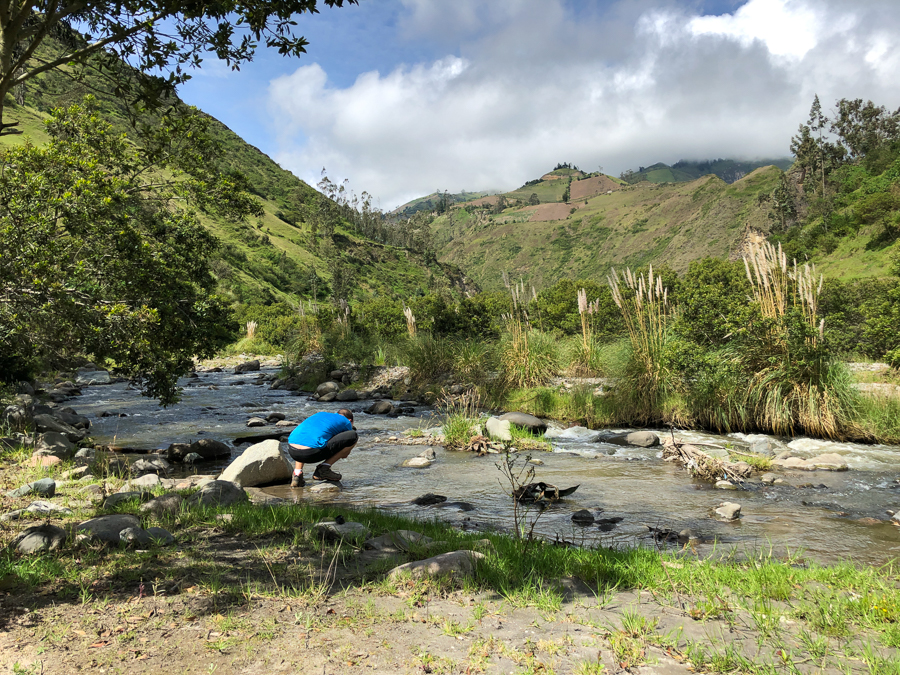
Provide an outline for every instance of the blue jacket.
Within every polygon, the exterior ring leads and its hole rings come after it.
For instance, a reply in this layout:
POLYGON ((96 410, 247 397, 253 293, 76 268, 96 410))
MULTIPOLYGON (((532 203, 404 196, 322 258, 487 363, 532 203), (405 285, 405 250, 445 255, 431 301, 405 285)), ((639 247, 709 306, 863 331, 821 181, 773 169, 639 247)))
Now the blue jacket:
POLYGON ((331 438, 339 433, 352 430, 352 423, 344 416, 336 413, 326 412, 318 412, 308 418, 292 431, 288 438, 290 444, 300 445, 312 448, 323 448, 331 438))

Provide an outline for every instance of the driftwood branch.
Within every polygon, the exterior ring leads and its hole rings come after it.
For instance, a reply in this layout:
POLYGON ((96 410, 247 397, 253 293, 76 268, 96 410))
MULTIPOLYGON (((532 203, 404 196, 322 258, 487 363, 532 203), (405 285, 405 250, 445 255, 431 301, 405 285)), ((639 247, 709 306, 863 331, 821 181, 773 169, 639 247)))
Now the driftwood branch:
POLYGON ((673 438, 665 440, 662 456, 665 461, 677 461, 691 472, 693 476, 711 482, 725 478, 740 482, 749 475, 752 470, 749 466, 743 463, 739 464, 711 457, 698 448, 696 444, 687 444, 679 442, 673 438))

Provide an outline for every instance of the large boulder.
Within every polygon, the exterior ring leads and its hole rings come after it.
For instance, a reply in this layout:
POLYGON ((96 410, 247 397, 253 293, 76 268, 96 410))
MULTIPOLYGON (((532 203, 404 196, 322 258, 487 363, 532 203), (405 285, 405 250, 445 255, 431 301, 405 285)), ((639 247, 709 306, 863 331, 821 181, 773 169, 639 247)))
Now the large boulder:
POLYGON ((383 414, 389 414, 393 408, 392 402, 385 400, 378 400, 368 407, 365 411, 366 414, 374 415, 383 414))
POLYGON ((180 443, 171 444, 167 450, 167 457, 170 461, 183 462, 186 456, 192 453, 199 455, 202 460, 209 460, 231 455, 231 447, 223 442, 212 439, 201 439, 190 444, 180 443))
POLYGON ((205 506, 226 506, 247 500, 249 495, 240 487, 229 481, 217 479, 204 484, 200 487, 199 491, 192 496, 189 500, 193 503, 205 506))
POLYGON ((222 473, 218 480, 229 481, 241 487, 255 486, 273 483, 282 483, 290 480, 292 471, 290 463, 281 448, 281 444, 276 440, 268 440, 249 447, 230 464, 222 473))
POLYGON ((59 420, 77 429, 89 429, 91 425, 90 419, 88 417, 66 410, 56 412, 54 416, 59 420))
POLYGON ((340 402, 349 402, 358 401, 360 397, 358 391, 354 389, 345 389, 345 390, 338 392, 336 396, 336 400, 340 402))
POLYGON ((660 440, 656 433, 645 431, 637 431, 624 434, 620 434, 607 437, 602 437, 598 440, 605 443, 628 447, 654 447, 660 445, 660 440))
POLYGON ((42 434, 38 437, 35 446, 35 454, 42 455, 52 455, 63 459, 67 459, 73 456, 76 447, 65 434, 57 432, 51 431, 42 434))
POLYGON ((42 497, 51 498, 55 495, 56 489, 56 481, 52 478, 44 478, 27 484, 6 493, 7 497, 15 498, 33 494, 42 497))
POLYGON ((412 468, 424 468, 429 466, 434 462, 426 457, 420 456, 416 456, 403 461, 402 466, 412 468))
POLYGON ((543 433, 547 428, 547 423, 533 415, 520 412, 509 412, 499 416, 499 420, 507 421, 519 427, 526 429, 532 433, 536 434, 543 433))
POLYGON ((176 493, 168 493, 154 498, 140 506, 140 512, 149 513, 158 517, 164 515, 176 515, 181 511, 183 500, 182 496, 176 493))
POLYGON ((3 413, 0 417, 0 423, 14 431, 24 431, 29 425, 32 419, 25 406, 17 405, 10 405, 5 408, 3 413))
POLYGON ((327 394, 334 393, 336 394, 340 389, 340 386, 338 382, 331 381, 327 381, 318 385, 315 392, 317 396, 323 396, 327 394))
POLYGON ((18 552, 24 554, 30 554, 54 551, 64 544, 67 538, 66 530, 48 523, 33 527, 29 527, 17 536, 13 543, 18 552))
POLYGON ((722 502, 714 511, 717 518, 724 521, 733 521, 738 519, 741 515, 741 507, 739 504, 730 502, 722 502))
POLYGON ((240 374, 245 372, 260 371, 260 364, 259 360, 254 360, 248 361, 238 365, 234 369, 234 374, 240 374))
POLYGON ((415 578, 427 576, 437 576, 450 575, 458 577, 465 576, 471 576, 474 572, 476 560, 485 558, 484 554, 467 550, 461 550, 453 552, 446 553, 422 560, 408 563, 399 566, 390 571, 388 576, 392 578, 406 574, 410 574, 415 578))
POLYGON ((34 416, 34 423, 35 427, 38 432, 57 432, 63 434, 72 442, 76 442, 84 438, 86 434, 86 430, 79 430, 63 422, 48 414, 40 414, 34 416))
POLYGON ((139 475, 151 473, 158 474, 167 475, 172 468, 167 461, 159 456, 147 459, 141 458, 135 461, 131 466, 132 473, 139 475))
POLYGON ((140 528, 140 520, 135 516, 127 514, 116 514, 97 517, 80 523, 77 527, 78 532, 88 535, 89 538, 111 544, 117 544, 121 541, 120 532, 130 528, 140 528))
POLYGON ((329 392, 329 393, 319 396, 318 399, 319 402, 331 402, 336 400, 338 394, 335 392, 329 392))

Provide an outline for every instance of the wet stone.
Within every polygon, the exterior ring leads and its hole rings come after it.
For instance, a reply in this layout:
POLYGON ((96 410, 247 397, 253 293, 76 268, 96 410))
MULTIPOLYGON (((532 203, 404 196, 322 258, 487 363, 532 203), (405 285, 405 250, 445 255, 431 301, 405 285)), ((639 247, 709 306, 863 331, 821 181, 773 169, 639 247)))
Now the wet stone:
POLYGON ((720 520, 731 521, 738 519, 741 514, 741 507, 739 504, 730 502, 722 502, 715 510, 715 514, 720 520))
POLYGON ((590 525, 594 523, 594 517, 589 510, 583 509, 574 513, 571 518, 572 522, 576 524, 585 526, 590 525))

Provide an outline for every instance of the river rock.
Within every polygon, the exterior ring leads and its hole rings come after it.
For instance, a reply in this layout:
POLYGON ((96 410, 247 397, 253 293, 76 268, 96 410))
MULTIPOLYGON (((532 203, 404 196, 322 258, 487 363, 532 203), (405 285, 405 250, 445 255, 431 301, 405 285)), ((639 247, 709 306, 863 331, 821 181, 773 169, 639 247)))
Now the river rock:
POLYGON ((433 462, 425 457, 420 456, 416 456, 405 460, 402 464, 403 467, 414 468, 424 468, 430 466, 433 462))
POLYGON ((330 540, 337 540, 346 539, 355 540, 368 539, 372 533, 365 526, 360 523, 349 521, 350 522, 339 523, 335 521, 321 521, 313 526, 321 535, 330 540))
POLYGON ((266 420, 271 423, 276 423, 282 421, 286 419, 286 414, 279 412, 271 412, 266 416, 266 420))
POLYGON ((786 469, 794 469, 811 471, 816 470, 845 471, 849 468, 844 461, 842 456, 835 453, 827 453, 808 459, 804 459, 792 456, 782 459, 777 458, 771 461, 774 464, 780 466, 786 469))
POLYGON ((128 490, 124 490, 110 495, 103 501, 103 508, 108 509, 112 508, 123 502, 134 500, 146 501, 152 498, 152 493, 143 491, 128 490))
POLYGON ((336 400, 340 402, 351 402, 358 401, 360 397, 358 391, 354 389, 345 389, 345 390, 338 392, 336 396, 336 400))
POLYGON ((127 527, 120 531, 119 536, 120 541, 131 547, 144 548, 149 548, 152 544, 152 539, 149 533, 141 527, 127 527))
POLYGON ((23 431, 31 424, 32 418, 25 407, 26 406, 10 405, 5 407, 2 417, 0 417, 0 422, 14 431, 23 431))
POLYGON ((31 503, 28 507, 10 512, 0 517, 0 521, 5 521, 18 520, 26 516, 34 515, 41 516, 46 516, 54 514, 65 515, 70 515, 74 512, 69 508, 63 507, 48 501, 39 500, 31 503))
POLYGON ((414 545, 425 546, 433 542, 431 538, 414 531, 404 530, 398 530, 377 537, 366 540, 363 545, 365 549, 390 552, 395 551, 402 552, 409 551, 414 545))
POLYGON ((510 427, 512 423, 508 420, 502 420, 497 417, 492 417, 487 419, 485 426, 488 435, 493 439, 501 441, 511 441, 512 437, 510 427))
POLYGON ((85 416, 79 415, 69 408, 55 412, 54 416, 59 420, 77 429, 89 429, 91 425, 90 419, 85 416))
POLYGON ((430 446, 420 452, 418 456, 432 461, 436 460, 436 453, 434 448, 430 446))
POLYGON ((340 482, 318 481, 310 486, 308 485, 304 492, 318 494, 342 492, 343 488, 342 484, 340 482))
POLYGON ((723 502, 714 510, 720 520, 731 521, 738 519, 741 514, 741 507, 739 504, 730 502, 723 502))
POLYGON ((146 474, 144 475, 133 479, 126 483, 126 485, 122 488, 130 490, 135 488, 142 489, 149 489, 157 487, 161 485, 161 478, 156 474, 146 474))
POLYGON ((47 468, 53 466, 61 464, 64 461, 55 455, 47 455, 33 454, 30 458, 28 464, 31 467, 47 468))
POLYGON ((67 535, 65 530, 57 526, 49 524, 43 524, 38 526, 28 528, 18 535, 12 543, 18 552, 24 554, 33 554, 57 550, 65 543, 67 535))
POLYGON ((575 440, 585 442, 595 442, 600 440, 601 434, 595 430, 592 430, 585 427, 575 426, 563 429, 558 427, 550 426, 543 435, 547 439, 558 439, 575 440))
POLYGON ((241 487, 255 486, 272 483, 284 483, 291 479, 292 468, 281 448, 281 444, 276 440, 267 440, 247 448, 224 470, 219 479, 232 482, 241 487))
POLYGON ((49 432, 56 432, 64 435, 69 441, 76 442, 84 438, 86 434, 86 430, 79 430, 63 422, 48 414, 41 414, 34 417, 34 424, 37 431, 42 433, 49 432))
POLYGON ((162 546, 167 546, 172 544, 175 540, 174 536, 164 528, 158 527, 151 527, 146 529, 146 532, 150 537, 153 543, 162 546))
POLYGON ((86 466, 92 463, 96 460, 96 450, 92 448, 80 448, 75 455, 75 462, 77 465, 86 466))
POLYGON ((174 493, 169 493, 154 498, 140 506, 140 511, 144 513, 149 513, 158 517, 164 515, 174 515, 180 513, 184 499, 181 495, 174 493))
POLYGON ((94 518, 80 523, 77 527, 77 531, 85 534, 92 538, 106 543, 117 544, 121 541, 120 533, 129 528, 140 528, 140 520, 135 516, 128 514, 113 514, 94 518))
POLYGON ((137 474, 146 474, 150 473, 167 475, 171 469, 171 467, 168 462, 161 458, 146 459, 142 458, 134 462, 131 466, 132 473, 137 474))
POLYGON ((315 394, 320 397, 324 396, 331 393, 336 393, 340 390, 340 386, 338 382, 332 381, 327 381, 318 385, 316 389, 315 394))
POLYGON ((60 474, 60 478, 71 480, 78 480, 90 472, 88 466, 80 466, 75 468, 65 471, 60 474))
POLYGON ((262 427, 267 426, 267 421, 259 417, 252 417, 247 421, 246 426, 251 428, 262 427))
MULTIPOLYGON (((646 431, 636 431, 625 434, 621 434, 605 437, 598 439, 602 442, 615 445, 630 447, 654 447, 659 445, 660 441, 658 435, 652 432, 646 431)), ((706 453, 706 447, 702 450, 706 453)))
POLYGON ((586 526, 593 524, 595 519, 593 515, 590 511, 583 509, 576 512, 572 515, 571 520, 576 524, 586 526))
POLYGON ((109 372, 105 370, 95 370, 89 371, 79 372, 76 378, 76 384, 83 385, 91 385, 110 384, 111 380, 109 372))
POLYGON ((466 550, 459 550, 450 553, 446 553, 422 560, 408 563, 399 566, 390 571, 388 577, 393 578, 408 574, 415 578, 429 576, 448 575, 458 577, 471 576, 474 572, 476 561, 485 558, 484 554, 478 552, 466 550))
POLYGON ((239 374, 247 372, 260 371, 260 363, 258 359, 254 359, 237 365, 234 369, 234 374, 239 374))
POLYGON ((239 502, 247 500, 249 495, 240 487, 229 481, 217 479, 204 484, 200 487, 199 491, 192 496, 189 501, 198 504, 205 506, 227 506, 239 502))
POLYGON ((765 484, 773 484, 776 480, 778 478, 777 474, 772 473, 768 472, 760 475, 760 481, 765 484))
POLYGON ((57 485, 55 480, 51 478, 45 478, 21 486, 6 493, 6 497, 16 498, 32 494, 47 498, 52 498, 55 494, 57 485))
POLYGON ((532 433, 537 434, 543 433, 547 428, 547 423, 535 416, 526 413, 518 412, 509 412, 499 416, 500 421, 507 421, 519 427, 526 429, 532 433))
POLYGON ((715 489, 730 490, 737 490, 737 486, 733 483, 729 481, 725 480, 720 480, 715 483, 715 489))
POLYGON ((411 501, 412 504, 420 506, 429 506, 448 501, 446 496, 439 495, 432 493, 426 493, 426 494, 416 498, 411 501))
POLYGON ((337 396, 337 392, 329 392, 329 393, 319 396, 317 400, 320 402, 332 402, 336 400, 337 396))
POLYGON ((206 460, 230 456, 231 452, 230 446, 220 441, 212 439, 201 439, 190 444, 188 451, 190 453, 196 453, 206 460))
POLYGON ((64 433, 50 431, 40 434, 37 438, 35 445, 34 453, 42 455, 53 455, 63 459, 67 459, 72 457, 76 449, 76 447, 64 433))
POLYGON ((373 415, 388 414, 392 411, 393 405, 390 401, 384 400, 378 400, 368 407, 365 411, 368 414, 373 415))

